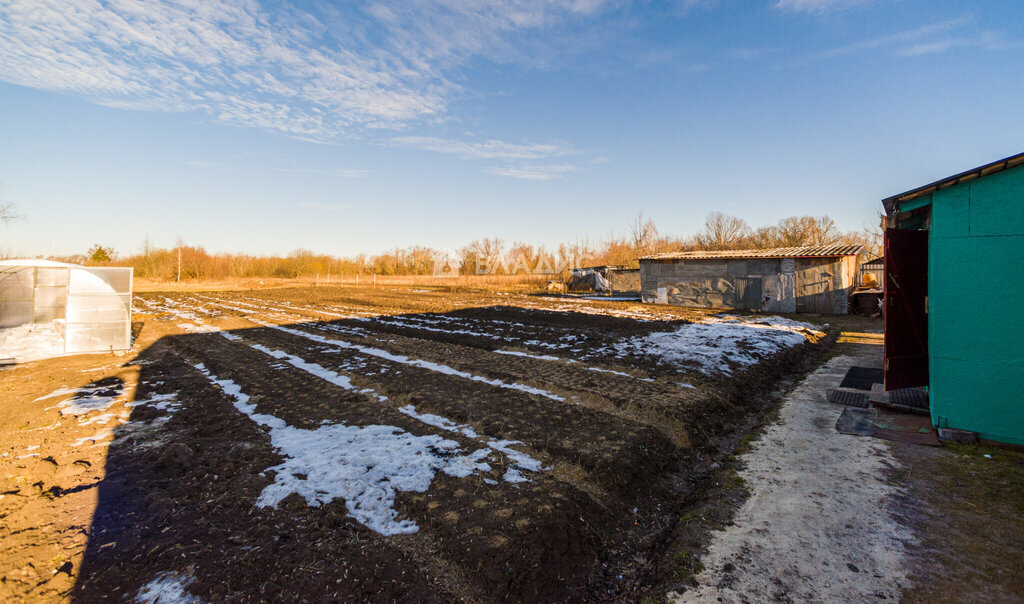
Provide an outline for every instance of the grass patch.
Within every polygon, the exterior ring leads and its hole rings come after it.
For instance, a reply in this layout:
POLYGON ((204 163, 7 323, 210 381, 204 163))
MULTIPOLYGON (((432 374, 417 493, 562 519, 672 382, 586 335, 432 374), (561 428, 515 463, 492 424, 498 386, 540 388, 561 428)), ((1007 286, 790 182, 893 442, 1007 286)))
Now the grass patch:
POLYGON ((686 550, 679 550, 673 557, 676 564, 675 575, 676 580, 681 581, 686 581, 695 584, 697 575, 705 569, 699 557, 695 556, 686 550))

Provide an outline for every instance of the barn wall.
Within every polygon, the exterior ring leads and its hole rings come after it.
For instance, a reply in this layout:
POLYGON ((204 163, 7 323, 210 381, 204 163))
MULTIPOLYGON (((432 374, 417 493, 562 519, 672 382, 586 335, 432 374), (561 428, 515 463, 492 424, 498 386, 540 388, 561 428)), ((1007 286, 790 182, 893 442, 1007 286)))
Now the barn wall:
MULTIPOLYGON (((640 290, 643 302, 728 309, 746 309, 788 313, 797 311, 797 263, 793 258, 776 259, 703 259, 667 261, 641 261, 640 278, 640 290)), ((816 312, 847 314, 847 297, 854 287, 857 265, 856 257, 850 256, 839 260, 821 259, 811 263, 819 270, 813 274, 815 280, 827 279, 827 285, 818 284, 816 312)))
POLYGON ((636 269, 616 270, 612 269, 608 271, 608 279, 611 285, 612 292, 639 292, 641 288, 640 270, 636 269))
POLYGON ((764 296, 768 299, 764 306, 764 311, 790 313, 796 312, 795 283, 795 262, 792 258, 781 259, 779 264, 780 272, 773 274, 765 274, 762 278, 762 288, 764 296))
POLYGON ((1024 269, 1024 167, 1017 167, 933 193, 931 227, 929 233, 929 291, 928 308, 930 393, 932 418, 935 425, 973 431, 985 438, 1024 446, 1024 405, 1019 394, 1024 387, 1024 322, 1017 317, 1021 296, 1020 276, 1024 269))
POLYGON ((849 309, 849 299, 857 284, 857 274, 859 263, 857 256, 846 256, 838 259, 833 265, 834 278, 833 285, 833 305, 832 314, 847 314, 849 309))

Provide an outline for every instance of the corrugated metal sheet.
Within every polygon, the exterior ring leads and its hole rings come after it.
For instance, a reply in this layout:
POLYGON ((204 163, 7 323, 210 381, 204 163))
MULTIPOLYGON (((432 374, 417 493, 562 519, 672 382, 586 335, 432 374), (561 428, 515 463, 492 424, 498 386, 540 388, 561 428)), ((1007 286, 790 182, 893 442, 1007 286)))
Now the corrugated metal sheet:
POLYGON ((770 258, 800 258, 823 257, 838 257, 862 254, 863 247, 858 245, 846 245, 844 246, 812 246, 766 249, 742 250, 707 251, 676 252, 662 253, 641 257, 640 260, 684 260, 717 259, 770 258))

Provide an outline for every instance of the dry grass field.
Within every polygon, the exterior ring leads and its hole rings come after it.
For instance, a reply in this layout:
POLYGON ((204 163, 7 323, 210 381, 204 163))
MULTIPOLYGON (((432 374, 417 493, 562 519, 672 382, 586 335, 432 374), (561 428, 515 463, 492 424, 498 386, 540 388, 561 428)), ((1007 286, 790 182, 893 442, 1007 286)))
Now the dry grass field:
POLYGON ((131 353, 65 357, 21 365, 4 372, 0 512, 5 524, 0 597, 7 601, 197 596, 204 601, 294 601, 357 600, 454 601, 637 599, 652 589, 681 580, 670 539, 715 470, 779 394, 777 389, 832 339, 823 329, 777 317, 725 317, 705 311, 439 287, 380 285, 376 288, 333 286, 209 292, 197 290, 139 294, 134 302, 141 332, 131 353))

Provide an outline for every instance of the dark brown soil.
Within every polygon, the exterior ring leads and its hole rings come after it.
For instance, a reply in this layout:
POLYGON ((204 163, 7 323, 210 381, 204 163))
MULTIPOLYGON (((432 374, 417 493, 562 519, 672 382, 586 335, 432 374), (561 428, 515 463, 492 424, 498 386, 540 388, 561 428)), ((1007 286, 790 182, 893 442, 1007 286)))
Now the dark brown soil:
MULTIPOLYGON (((662 561, 675 530, 720 462, 770 403, 780 380, 800 370, 800 360, 819 348, 813 341, 730 376, 706 376, 690 368, 672 368, 646 357, 624 359, 600 352, 619 339, 668 329, 703 312, 668 308, 657 321, 520 307, 560 304, 535 298, 331 287, 234 293, 141 295, 139 320, 147 322, 136 351, 126 357, 97 356, 47 360, 5 372, 5 400, 12 401, 3 424, 12 454, 25 449, 35 438, 15 424, 53 425, 36 459, 0 458, 0 473, 28 477, 43 475, 53 453, 57 467, 91 467, 88 472, 55 476, 34 489, 27 479, 4 479, 18 490, 0 500, 0 515, 35 528, 30 539, 5 531, 0 598, 131 600, 144 584, 169 571, 191 579, 188 592, 209 601, 552 601, 633 600, 664 577, 662 561), (266 430, 235 408, 234 401, 195 367, 240 385, 259 412, 312 431, 322 424, 387 425, 415 435, 440 434, 470 451, 480 447, 472 438, 431 427, 398 410, 406 405, 471 426, 481 437, 520 441, 516 448, 542 461, 548 470, 529 475, 530 482, 504 482, 505 460, 492 458, 493 474, 456 478, 438 473, 426 492, 399 492, 394 505, 400 517, 416 521, 417 533, 385 537, 354 520, 340 498, 317 508, 295 493, 275 507, 256 507, 255 500, 274 477, 265 470, 283 461, 266 430), (34 401, 61 386, 78 387, 116 376, 136 402, 167 394, 177 407, 135 406, 109 447, 69 447, 69 443, 97 430, 34 401), (351 379, 354 389, 343 389, 252 347, 284 351, 351 379), (415 359, 491 381, 472 380, 394 359, 415 359), (378 356, 308 338, 306 334, 385 352, 378 356), (494 353, 498 350, 582 360, 574 363, 494 353), (187 333, 199 324, 232 332, 233 341, 214 333, 187 333), (543 390, 550 396, 494 385, 498 381, 543 390), (64 548, 61 535, 70 529, 82 535, 64 548), (50 528, 40 527, 48 514, 54 517, 50 528), (265 324, 287 325, 292 334, 265 324)), ((608 302, 592 305, 623 313, 636 305, 608 302)))

